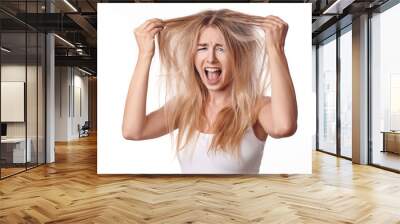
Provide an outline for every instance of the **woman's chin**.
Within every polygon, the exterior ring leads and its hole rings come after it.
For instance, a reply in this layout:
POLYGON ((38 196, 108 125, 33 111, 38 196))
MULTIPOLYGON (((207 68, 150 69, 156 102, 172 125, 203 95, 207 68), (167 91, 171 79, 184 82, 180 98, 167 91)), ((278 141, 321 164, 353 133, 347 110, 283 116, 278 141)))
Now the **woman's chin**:
POLYGON ((208 91, 219 91, 223 89, 218 86, 206 86, 208 91))
POLYGON ((206 87, 208 91, 222 91, 226 90, 229 85, 224 85, 224 83, 223 82, 219 82, 221 83, 217 83, 216 85, 211 85, 205 84, 206 87))

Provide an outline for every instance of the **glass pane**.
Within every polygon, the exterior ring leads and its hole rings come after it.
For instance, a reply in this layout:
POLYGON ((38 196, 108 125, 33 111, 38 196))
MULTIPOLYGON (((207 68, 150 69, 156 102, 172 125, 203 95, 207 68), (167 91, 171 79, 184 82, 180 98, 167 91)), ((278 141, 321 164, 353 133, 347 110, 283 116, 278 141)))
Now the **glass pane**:
POLYGON ((318 67, 319 65, 318 74, 318 114, 319 118, 318 127, 318 146, 320 150, 326 151, 332 153, 336 153, 336 41, 334 37, 333 40, 325 44, 319 46, 318 51, 318 67))
MULTIPOLYGON (((28 35, 28 76, 27 85, 28 97, 27 101, 28 131, 28 137, 32 142, 32 159, 28 166, 30 167, 37 166, 38 162, 38 71, 38 65, 39 61, 38 54, 38 47, 39 43, 38 34, 36 31, 31 31, 28 35)), ((27 13, 40 13, 40 5, 38 1, 34 1, 32 2, 27 2, 27 13)), ((32 18, 28 19, 35 24, 39 23, 37 15, 32 18)))
POLYGON ((45 163, 45 61, 46 57, 45 50, 45 35, 39 32, 38 39, 38 76, 37 81, 38 79, 38 164, 41 164, 45 163))
POLYGON ((371 82, 372 88, 372 109, 371 113, 372 123, 372 163, 393 169, 400 170, 400 106, 399 102, 400 96, 400 64, 398 60, 400 49, 400 33, 393 30, 393 27, 397 27, 400 20, 400 4, 399 4, 382 13, 374 15, 371 20, 372 36, 372 78, 371 82))
MULTIPOLYGON (((0 19, 6 19, 7 23, 0 23, 1 41, 1 79, 2 101, 0 109, 2 115, 1 119, 2 125, 2 143, 0 146, 0 174, 2 178, 29 168, 45 162, 45 76, 44 72, 45 58, 45 35, 39 33, 31 27, 27 26, 22 22, 12 18, 0 11, 0 19)), ((1 1, 0 6, 22 20, 27 19, 32 23, 36 23, 34 13, 41 13, 45 12, 45 0, 38 1, 1 1)))
POLYGON ((37 93, 37 79, 38 67, 37 69, 38 58, 37 53, 38 55, 37 42, 38 41, 37 32, 27 33, 28 42, 27 50, 28 55, 27 56, 28 61, 27 62, 27 109, 27 141, 29 145, 31 153, 27 155, 31 156, 30 157, 27 164, 28 168, 32 167, 37 165, 37 135, 38 130, 37 120, 38 122, 37 115, 38 115, 37 110, 38 110, 37 105, 38 104, 37 99, 38 98, 37 93))
POLYGON ((1 53, 1 109, 2 136, 1 145, 1 164, 2 168, 1 172, 3 177, 25 170, 26 161, 30 158, 30 149, 28 143, 28 152, 26 149, 26 137, 25 102, 26 80, 26 34, 21 32, 22 33, 1 33, 1 44, 2 48, 1 53))
POLYGON ((351 30, 340 36, 340 39, 340 97, 340 109, 341 131, 341 155, 351 158, 352 156, 352 34, 351 30))

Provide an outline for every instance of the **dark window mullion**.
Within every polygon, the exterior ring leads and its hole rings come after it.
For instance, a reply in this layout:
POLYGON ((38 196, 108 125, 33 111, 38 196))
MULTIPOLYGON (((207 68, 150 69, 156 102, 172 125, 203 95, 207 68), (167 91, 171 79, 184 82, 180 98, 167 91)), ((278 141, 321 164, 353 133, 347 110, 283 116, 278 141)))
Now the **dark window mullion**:
POLYGON ((337 156, 341 157, 341 122, 340 105, 341 99, 340 95, 341 91, 340 86, 341 78, 341 74, 340 53, 340 30, 337 30, 336 35, 336 152, 337 156))
POLYGON ((367 44, 368 48, 367 59, 367 67, 368 65, 367 74, 367 83, 368 87, 367 104, 368 109, 367 112, 367 117, 368 121, 367 128, 368 135, 367 139, 368 143, 367 148, 368 146, 367 164, 373 164, 373 158, 372 137, 372 90, 372 66, 371 62, 372 50, 372 32, 371 28, 372 12, 370 11, 368 12, 367 27, 368 27, 367 34, 367 44))
POLYGON ((315 49, 316 55, 316 60, 315 58, 316 64, 316 76, 315 74, 316 82, 315 80, 316 86, 316 148, 318 151, 319 147, 319 52, 319 44, 317 44, 315 49))
MULTIPOLYGON (((0 51, 0 125, 1 123, 1 109, 2 111, 1 104, 1 82, 2 76, 1 72, 2 62, 1 64, 2 60, 2 56, 1 58, 2 53, 0 51)), ((2 148, 0 143, 0 179, 2 179, 1 171, 2 169, 1 154, 2 148)), ((1 24, 3 23, 0 23, 0 46, 2 46, 2 34, 1 29, 2 31, 1 27, 2 29, 1 24)))
MULTIPOLYGON (((42 80, 44 79, 44 124, 44 137, 43 135, 44 141, 44 164, 47 163, 47 116, 47 78, 48 73, 47 62, 47 45, 48 41, 47 39, 49 34, 47 32, 44 32, 44 57, 43 55, 44 61, 44 67, 42 70, 42 80), (43 79, 43 72, 44 73, 44 77, 43 79)), ((48 7, 50 3, 46 0, 45 0, 44 5, 45 3, 45 13, 48 13, 48 7)))
MULTIPOLYGON (((40 33, 36 32, 36 76, 36 120, 36 166, 40 165, 39 164, 39 120, 39 83, 38 79, 39 75, 39 69, 38 71, 39 65, 39 34, 40 33)), ((38 4, 39 6, 39 1, 37 0, 36 3, 36 11, 37 15, 39 13, 39 9, 38 4)))
MULTIPOLYGON (((25 85, 24 92, 25 90, 24 97, 25 95, 24 106, 24 110, 25 130, 25 170, 27 170, 27 150, 28 146, 27 137, 27 126, 28 122, 27 117, 27 92, 28 86, 27 84, 28 80, 27 78, 28 68, 28 28, 26 22, 25 25, 25 85)), ((25 0, 25 21, 27 21, 27 0, 25 0)))

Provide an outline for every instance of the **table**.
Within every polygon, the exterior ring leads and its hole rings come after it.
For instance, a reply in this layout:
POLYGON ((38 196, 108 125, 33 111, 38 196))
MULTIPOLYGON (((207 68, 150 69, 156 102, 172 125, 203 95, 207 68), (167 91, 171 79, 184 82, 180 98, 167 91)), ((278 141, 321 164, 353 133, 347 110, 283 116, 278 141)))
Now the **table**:
POLYGON ((31 148, 32 142, 30 138, 27 138, 26 142, 28 143, 26 149, 26 155, 25 152, 25 138, 8 138, 4 139, 1 139, 1 156, 6 159, 7 162, 14 163, 22 163, 31 162, 31 148))
POLYGON ((390 152, 398 154, 400 154, 400 131, 381 131, 381 132, 383 135, 383 148, 382 152, 390 152))

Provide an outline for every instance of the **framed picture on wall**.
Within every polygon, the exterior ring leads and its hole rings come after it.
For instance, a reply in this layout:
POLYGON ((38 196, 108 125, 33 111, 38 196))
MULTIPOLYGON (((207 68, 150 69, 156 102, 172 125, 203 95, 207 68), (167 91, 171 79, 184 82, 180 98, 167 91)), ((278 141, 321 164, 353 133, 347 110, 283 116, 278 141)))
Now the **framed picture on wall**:
POLYGON ((25 82, 14 82, 2 81, 1 84, 1 122, 24 122, 24 112, 25 112, 24 108, 25 92, 25 82))

